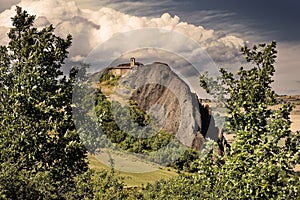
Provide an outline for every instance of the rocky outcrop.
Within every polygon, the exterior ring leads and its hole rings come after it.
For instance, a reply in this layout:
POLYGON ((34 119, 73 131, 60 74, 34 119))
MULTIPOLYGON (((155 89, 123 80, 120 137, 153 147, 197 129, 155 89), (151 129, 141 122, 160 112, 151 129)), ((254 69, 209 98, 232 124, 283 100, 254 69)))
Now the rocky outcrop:
POLYGON ((201 131, 202 129, 202 123, 200 110, 200 106, 197 95, 191 92, 189 86, 175 73, 171 69, 167 64, 161 63, 154 63, 149 65, 139 66, 133 69, 118 81, 118 83, 112 95, 112 100, 122 103, 128 102, 128 100, 132 100, 136 101, 140 108, 145 111, 158 121, 162 129, 173 134, 185 145, 192 146, 197 149, 200 149, 204 141, 201 131))

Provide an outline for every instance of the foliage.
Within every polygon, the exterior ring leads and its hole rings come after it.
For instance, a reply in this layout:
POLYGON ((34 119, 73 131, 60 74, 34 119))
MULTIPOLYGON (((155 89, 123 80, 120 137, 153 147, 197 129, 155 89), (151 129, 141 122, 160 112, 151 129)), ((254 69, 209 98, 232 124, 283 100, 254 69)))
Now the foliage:
POLYGON ((110 86, 116 86, 117 83, 120 78, 120 76, 116 76, 111 72, 107 70, 105 70, 101 75, 100 79, 100 83, 103 83, 104 81, 105 85, 110 86))
POLYGON ((138 104, 134 100, 130 100, 129 103, 129 105, 130 115, 134 123, 136 123, 140 126, 146 126, 150 124, 151 123, 150 116, 144 111, 139 108, 138 104))
POLYGON ((273 110, 269 107, 276 103, 276 95, 270 86, 273 81, 272 77, 275 71, 274 65, 276 56, 276 43, 272 41, 269 45, 261 44, 250 49, 246 47, 242 48, 242 52, 245 56, 247 61, 252 63, 255 67, 248 69, 241 68, 236 75, 220 68, 221 75, 217 80, 209 79, 205 73, 201 78, 200 83, 210 94, 212 94, 226 105, 228 112, 228 119, 225 129, 229 132, 236 134, 235 141, 232 145, 230 150, 227 150, 223 158, 215 157, 213 165, 219 165, 213 176, 210 177, 212 181, 210 185, 220 194, 234 198, 291 199, 297 195, 297 180, 299 184, 299 178, 296 177, 293 169, 296 163, 299 162, 299 144, 300 136, 299 132, 292 133, 290 129, 291 122, 289 116, 293 107, 290 103, 284 104, 279 110, 273 110), (284 145, 279 145, 279 141, 284 141, 284 145))
POLYGON ((10 41, 8 45, 0 47, 0 123, 0 190, 1 198, 16 199, 65 199, 67 194, 76 183, 76 177, 86 172, 88 168, 86 158, 86 151, 76 132, 71 112, 72 86, 76 70, 71 70, 69 78, 65 77, 60 69, 68 53, 67 49, 71 46, 71 35, 64 39, 53 34, 54 29, 52 25, 39 30, 33 27, 35 16, 30 15, 18 6, 16 16, 12 18, 13 26, 8 35, 10 41))
POLYGON ((151 120, 149 115, 148 115, 138 107, 137 103, 133 101, 129 101, 129 105, 123 106, 118 102, 112 102, 108 101, 106 97, 102 94, 100 89, 98 89, 96 100, 95 112, 98 118, 101 128, 106 136, 108 137, 111 142, 116 144, 123 149, 126 150, 137 153, 155 151, 163 146, 167 145, 173 137, 172 135, 163 131, 155 132, 155 129, 147 127, 151 120), (116 115, 119 119, 114 119, 116 115))
POLYGON ((129 193, 125 188, 122 179, 117 177, 113 171, 108 171, 104 170, 100 172, 97 172, 92 170, 88 170, 87 172, 77 177, 77 184, 72 192, 69 192, 68 195, 69 195, 67 199, 96 199, 94 200, 103 199, 128 199, 129 193), (81 196, 75 195, 73 194, 81 194, 81 196))
POLYGON ((182 155, 172 163, 171 162, 171 166, 180 171, 195 172, 197 171, 198 164, 194 161, 197 161, 199 158, 199 152, 193 149, 187 149, 184 153, 183 155, 182 155))

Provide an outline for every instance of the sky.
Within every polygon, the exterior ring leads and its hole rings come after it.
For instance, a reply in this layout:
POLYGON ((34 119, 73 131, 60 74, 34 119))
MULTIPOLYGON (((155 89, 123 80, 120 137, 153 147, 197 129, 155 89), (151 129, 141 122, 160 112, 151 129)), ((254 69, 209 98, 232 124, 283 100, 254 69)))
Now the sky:
MULTIPOLYGON (((135 30, 151 28, 163 29, 177 32, 198 43, 208 54, 218 67, 224 67, 229 70, 234 71, 244 64, 239 49, 245 45, 250 46, 256 43, 267 43, 273 40, 277 41, 279 51, 276 65, 275 82, 273 86, 276 92, 280 94, 300 94, 300 14, 300 2, 294 0, 278 1, 263 1, 255 0, 249 1, 227 0, 166 0, 154 1, 144 0, 140 1, 132 0, 15 0, 1 0, 0 7, 0 44, 5 45, 9 41, 5 35, 11 25, 10 19, 15 13, 15 6, 19 5, 32 14, 36 15, 36 21, 35 26, 41 27, 53 24, 56 28, 55 33, 63 37, 70 33, 73 37, 73 45, 70 50, 70 54, 68 63, 72 64, 84 61, 90 53, 103 44, 109 45, 116 40, 116 35, 123 35, 135 30)), ((163 47, 180 55, 187 59, 191 59, 183 49, 176 49, 187 45, 184 40, 173 40, 163 47)), ((151 34, 146 39, 135 34, 131 34, 132 43, 148 40, 154 43, 162 40, 151 34)), ((127 51, 134 50, 129 47, 144 47, 128 43, 127 51)), ((109 59, 115 60, 121 55, 115 54, 109 59)), ((192 52, 193 56, 198 55, 196 50, 192 52)), ((156 47, 162 47, 156 43, 156 47)))

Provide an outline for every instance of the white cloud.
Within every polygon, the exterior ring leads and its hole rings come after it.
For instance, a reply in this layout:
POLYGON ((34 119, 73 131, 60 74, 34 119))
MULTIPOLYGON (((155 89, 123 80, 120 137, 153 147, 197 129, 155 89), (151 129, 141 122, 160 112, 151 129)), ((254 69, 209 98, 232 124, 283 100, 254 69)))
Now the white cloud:
POLYGON ((77 55, 73 57, 70 59, 72 62, 83 62, 85 58, 86 57, 79 55, 77 55))
POLYGON ((47 26, 51 24, 48 19, 44 16, 41 16, 37 17, 34 23, 35 26, 38 27, 43 27, 47 26))
MULTIPOLYGON (((107 40, 119 32, 124 32, 137 29, 151 27, 161 28, 178 32, 183 34, 197 41, 204 49, 208 50, 212 58, 218 62, 232 62, 236 60, 236 55, 240 47, 244 44, 243 40, 237 37, 228 35, 221 35, 212 30, 208 30, 202 27, 182 22, 178 16, 172 16, 167 13, 162 14, 161 17, 155 18, 137 17, 119 12, 111 8, 103 7, 98 10, 86 9, 80 9, 75 3, 61 0, 22 0, 19 5, 32 14, 37 16, 36 26, 42 26, 47 25, 50 21, 56 28, 56 33, 62 36, 65 36, 70 33, 74 38, 70 56, 75 58, 71 60, 77 60, 78 56, 85 56, 94 48, 99 44, 107 40)), ((15 13, 14 8, 5 11, 0 14, 0 24, 5 27, 11 26, 9 20, 15 13)), ((183 43, 180 45, 185 46, 184 41, 177 41, 183 43)), ((2 28, 2 33, 5 28, 2 28)))
POLYGON ((13 5, 20 2, 20 0, 1 0, 0 8, 0 12, 2 12, 2 11, 7 9, 11 7, 13 5))

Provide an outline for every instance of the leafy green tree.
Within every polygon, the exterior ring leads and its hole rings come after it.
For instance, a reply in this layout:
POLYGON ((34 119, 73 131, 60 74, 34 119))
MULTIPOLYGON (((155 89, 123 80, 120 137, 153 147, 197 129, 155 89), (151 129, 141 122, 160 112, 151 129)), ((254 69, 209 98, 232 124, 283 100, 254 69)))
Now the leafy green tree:
POLYGON ((182 171, 185 170, 185 171, 192 172, 197 171, 197 165, 195 165, 196 163, 194 161, 198 160, 199 156, 199 154, 196 150, 192 149, 187 149, 184 153, 183 155, 182 155, 171 164, 171 166, 178 170, 182 171))
POLYGON ((64 77, 61 68, 68 53, 72 39, 70 35, 63 39, 53 34, 54 29, 52 25, 39 30, 33 27, 35 16, 30 15, 17 6, 16 14, 12 19, 13 25, 8 34, 10 41, 8 45, 0 47, 0 145, 0 196, 4 199, 66 199, 65 195, 76 185, 76 177, 86 172, 88 168, 86 158, 86 150, 80 141, 73 122, 71 105, 72 101, 72 85, 77 70, 71 70, 70 77, 64 77))
MULTIPOLYGON (((270 107, 276 104, 276 95, 271 86, 275 69, 274 65, 276 56, 276 42, 272 42, 267 45, 263 44, 255 45, 252 50, 247 47, 242 48, 242 52, 245 56, 247 61, 254 65, 251 69, 240 68, 236 75, 223 69, 220 69, 221 75, 216 80, 207 77, 207 74, 202 75, 200 81, 202 87, 226 105, 228 113, 227 123, 225 128, 228 132, 236 134, 235 141, 232 145, 231 149, 227 149, 224 157, 213 156, 214 163, 205 159, 203 160, 204 164, 216 165, 212 174, 202 173, 202 180, 210 178, 211 193, 216 195, 213 197, 225 198, 246 199, 250 198, 269 199, 294 199, 297 194, 299 179, 295 175, 293 169, 296 163, 299 162, 299 156, 300 136, 299 132, 292 133, 290 127, 291 123, 289 115, 293 107, 290 103, 284 104, 278 109, 273 109, 270 107)), ((202 172, 204 172, 203 166, 208 167, 202 164, 202 172)))
POLYGON ((138 104, 134 100, 130 100, 129 102, 130 108, 130 114, 132 119, 134 123, 136 123, 140 126, 148 126, 146 125, 150 124, 150 116, 144 111, 139 108, 138 104))

